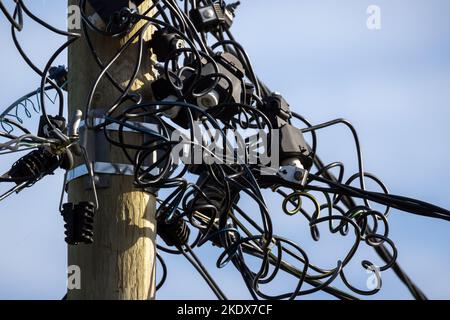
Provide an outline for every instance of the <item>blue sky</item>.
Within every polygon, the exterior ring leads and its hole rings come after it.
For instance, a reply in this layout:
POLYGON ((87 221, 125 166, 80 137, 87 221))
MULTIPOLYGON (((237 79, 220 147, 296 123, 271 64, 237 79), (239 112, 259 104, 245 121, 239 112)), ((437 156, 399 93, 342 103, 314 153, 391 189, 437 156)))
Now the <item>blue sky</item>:
MULTIPOLYGON (((382 178, 393 193, 419 198, 449 208, 450 154, 448 149, 450 108, 450 2, 443 0, 370 0, 315 0, 254 1, 244 0, 238 10, 233 32, 247 50, 259 75, 273 90, 281 92, 294 110, 316 123, 342 117, 351 121, 359 132, 367 170, 382 178), (381 8, 382 30, 371 31, 366 28, 366 8, 373 3, 381 8)), ((58 173, 33 187, 0 203, 0 253, 0 299, 58 299, 64 295, 66 274, 66 248, 63 238, 63 224, 58 209, 62 174, 58 173)), ((394 211, 390 217, 391 235, 399 250, 399 261, 409 274, 431 299, 450 299, 449 249, 450 236, 448 223, 394 211)), ((0 16, 0 71, 0 107, 5 107, 23 94, 37 88, 39 80, 17 55, 9 35, 9 28, 4 17, 0 16)), ((332 267, 340 251, 349 247, 346 240, 324 235, 323 241, 314 244, 309 238, 305 222, 299 218, 283 217, 275 197, 268 195, 277 234, 285 235, 301 243, 315 263, 332 267)), ((212 299, 213 295, 192 268, 180 258, 168 258, 169 276, 167 284, 158 294, 159 299, 186 298, 212 299)), ((356 159, 351 134, 343 127, 329 128, 319 134, 319 152, 327 162, 341 160, 346 163, 348 175, 356 171, 356 159)), ((34 24, 30 24, 19 37, 38 66, 43 66, 51 54, 64 39, 50 34, 34 24)), ((218 271, 214 266, 220 252, 207 247, 200 250, 202 259, 231 298, 249 298, 241 280, 231 266, 218 271)), ((61 28, 65 26, 65 1, 36 0, 27 2, 35 13, 61 28)), ((383 274, 383 289, 375 298, 396 299, 409 299, 410 295, 390 271, 383 274)), ((356 263, 348 267, 352 280, 360 287, 364 286, 367 275, 356 263)), ((276 292, 290 290, 295 284, 287 277, 276 282, 271 290, 276 292)), ((377 260, 371 250, 367 248, 361 251, 359 258, 377 260)), ((4 172, 10 164, 2 158, 0 169, 4 172)), ((329 298, 324 294, 317 294, 309 298, 329 298)), ((65 63, 63 55, 59 63, 65 63)))

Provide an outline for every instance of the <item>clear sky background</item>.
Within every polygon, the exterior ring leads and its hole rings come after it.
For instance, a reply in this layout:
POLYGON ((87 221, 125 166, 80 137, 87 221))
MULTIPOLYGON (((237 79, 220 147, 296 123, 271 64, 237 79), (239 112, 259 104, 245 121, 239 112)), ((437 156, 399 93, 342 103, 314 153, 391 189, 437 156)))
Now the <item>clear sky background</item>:
MULTIPOLYGON (((449 208, 450 169, 450 153, 448 149, 450 108, 450 2, 446 0, 319 0, 286 0, 282 1, 244 0, 238 10, 233 32, 247 50, 260 77, 274 90, 282 93, 295 111, 302 114, 315 124, 342 117, 350 120, 359 131, 367 171, 374 173, 383 179, 393 193, 414 197, 449 208), (366 8, 373 4, 381 6, 382 30, 368 31, 366 8)), ((0 299, 59 299, 65 294, 66 276, 66 249, 62 219, 57 209, 63 174, 59 172, 33 187, 0 203, 0 299)), ((450 231, 450 224, 395 211, 390 217, 391 237, 397 245, 401 265, 431 299, 450 299, 450 231)), ((38 87, 39 79, 19 57, 12 43, 6 19, 0 15, 0 110, 21 96, 38 87)), ((313 262, 322 266, 334 267, 339 254, 348 249, 349 241, 327 235, 318 243, 311 242, 305 221, 298 217, 284 217, 275 197, 267 195, 277 234, 285 235, 302 244, 313 262)), ((158 294, 158 299, 212 299, 213 295, 192 268, 180 258, 168 257, 169 272, 167 284, 158 294)), ((356 159, 352 137, 343 126, 321 132, 319 150, 326 163, 341 160, 347 164, 347 175, 356 172, 356 159)), ((31 23, 27 23, 27 28, 19 35, 24 47, 38 66, 43 67, 52 53, 64 40, 31 23)), ((243 282, 231 265, 221 270, 214 268, 219 252, 207 246, 201 250, 201 257, 230 298, 248 298, 243 282)), ((33 12, 56 26, 64 29, 66 21, 65 1, 47 0, 26 0, 33 12)), ((383 289, 374 299, 409 299, 410 295, 390 271, 383 273, 383 289)), ((364 288, 367 274, 356 262, 349 266, 348 273, 356 286, 364 288)), ((287 277, 277 281, 269 291, 275 293, 294 289, 296 281, 287 277)), ((370 248, 363 248, 357 258, 378 261, 370 248)), ((2 157, 0 169, 5 172, 11 164, 2 157)), ((327 299, 328 295, 319 293, 308 298, 327 299)), ((66 64, 64 54, 58 62, 66 64)), ((38 121, 36 116, 27 123, 38 121)))

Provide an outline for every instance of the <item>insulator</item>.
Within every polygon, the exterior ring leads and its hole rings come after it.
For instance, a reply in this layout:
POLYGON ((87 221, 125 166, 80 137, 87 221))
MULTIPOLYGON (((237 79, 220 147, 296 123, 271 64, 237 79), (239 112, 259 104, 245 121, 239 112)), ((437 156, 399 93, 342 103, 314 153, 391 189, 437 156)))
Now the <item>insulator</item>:
POLYGON ((78 204, 68 203, 63 205, 63 209, 61 213, 64 219, 65 223, 65 233, 66 237, 65 240, 68 244, 73 245, 77 245, 81 243, 88 244, 92 244, 94 240, 93 238, 94 234, 93 232, 94 228, 95 205, 91 202, 81 202, 78 204))
POLYGON ((11 178, 17 180, 17 184, 30 180, 30 182, 39 180, 45 176, 51 174, 59 167, 60 163, 60 158, 56 155, 55 155, 44 149, 39 149, 31 152, 20 159, 14 164, 8 173, 11 178))
MULTIPOLYGON (((209 227, 208 232, 209 235, 217 233, 220 229, 217 220, 211 226, 211 219, 215 220, 224 214, 228 207, 226 190, 221 186, 207 173, 202 173, 197 183, 206 197, 199 195, 197 196, 188 203, 189 210, 198 220, 202 221, 204 225, 209 227)), ((231 189, 230 199, 231 203, 237 203, 239 200, 239 191, 231 189)), ((209 239, 216 247, 223 247, 219 235, 217 235, 209 239)), ((234 236, 231 232, 230 236, 234 236)))
POLYGON ((165 222, 164 219, 158 219, 157 226, 157 233, 164 241, 168 246, 173 246, 180 247, 188 243, 190 232, 189 226, 187 224, 181 217, 172 222, 168 223, 165 222))
MULTIPOLYGON (((206 197, 199 195, 189 202, 189 206, 192 211, 198 211, 210 218, 217 218, 212 216, 211 206, 216 207, 218 214, 222 213, 227 209, 228 203, 226 203, 227 195, 225 190, 223 186, 219 185, 215 179, 211 177, 209 173, 202 172, 196 184, 201 187, 202 192, 204 193, 206 197)), ((230 199, 231 203, 236 203, 239 199, 239 192, 233 189, 231 189, 230 199)))

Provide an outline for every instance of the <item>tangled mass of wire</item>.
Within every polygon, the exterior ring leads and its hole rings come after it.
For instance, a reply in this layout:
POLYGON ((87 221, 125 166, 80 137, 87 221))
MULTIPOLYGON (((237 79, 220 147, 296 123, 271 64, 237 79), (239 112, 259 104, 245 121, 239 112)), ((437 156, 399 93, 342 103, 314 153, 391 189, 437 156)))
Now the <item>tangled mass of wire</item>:
MULTIPOLYGON (((31 186, 59 168, 69 171, 74 168, 74 158, 81 157, 91 178, 95 173, 95 167, 82 138, 82 128, 101 134, 112 144, 120 148, 133 167, 135 187, 147 192, 166 195, 158 197, 157 226, 160 252, 185 256, 199 272, 219 299, 227 298, 197 257, 195 250, 209 242, 222 250, 217 262, 219 269, 230 263, 239 272, 253 299, 291 299, 321 291, 342 299, 357 299, 351 294, 368 295, 376 294, 381 287, 369 290, 360 289, 348 280, 346 268, 362 245, 373 247, 385 263, 380 267, 367 260, 361 262, 363 268, 378 273, 392 268, 416 299, 427 299, 396 263, 397 249, 389 236, 388 213, 393 209, 427 217, 450 220, 449 211, 425 202, 391 194, 378 178, 364 171, 361 149, 356 131, 348 121, 340 119, 316 125, 291 110, 287 102, 280 94, 272 92, 256 75, 246 51, 234 38, 230 30, 238 10, 239 3, 226 4, 222 1, 200 0, 155 0, 149 9, 138 11, 143 1, 79 1, 82 18, 82 33, 61 31, 34 15, 21 0, 15 0, 15 8, 11 13, 0 0, 0 9, 10 22, 12 38, 22 58, 41 78, 40 88, 18 100, 0 114, 0 151, 2 155, 32 150, 22 157, 0 178, 0 182, 14 185, 0 200, 31 186), (336 264, 334 269, 325 269, 314 265, 301 245, 278 234, 271 221, 277 217, 269 210, 262 190, 269 190, 280 197, 284 214, 307 220, 312 240, 320 241, 319 225, 326 224, 332 234, 355 238, 352 247, 336 264), (64 93, 70 71, 62 66, 53 66, 55 60, 76 41, 86 41, 95 60, 101 70, 90 92, 84 110, 79 110, 68 122, 65 117, 64 93), (317 155, 317 131, 337 125, 344 125, 351 131, 356 146, 359 171, 345 180, 344 164, 339 162, 325 164, 317 155), (24 27, 24 14, 55 34, 69 38, 51 57, 43 70, 34 65, 18 41, 17 35, 24 27), (156 55, 154 69, 158 78, 151 84, 153 99, 149 100, 131 90, 145 60, 148 47, 156 55), (117 97, 96 122, 91 116, 93 100, 101 79, 117 89, 117 97), (138 43, 139 52, 128 81, 120 83, 112 74, 116 62, 133 43, 138 43), (134 29, 138 28, 108 62, 100 55, 91 37, 120 38, 134 29), (273 295, 265 292, 272 282, 284 273, 296 278, 289 292, 273 295), (24 127, 23 115, 31 118, 35 114, 41 114, 38 133, 34 134, 24 127), (87 12, 88 3, 95 9, 103 24, 98 25, 87 12), (366 190, 367 180, 379 186, 381 193, 366 190), (339 278, 349 290, 345 292, 332 285, 339 278), (49 100, 59 107, 57 115, 50 115, 49 100), (139 142, 126 138, 130 131, 141 135, 139 142), (372 207, 375 202, 386 209, 380 212, 372 207), (148 41, 144 35, 153 29, 152 40, 148 41), (250 257, 257 258, 257 265, 247 263, 250 257), (202 161, 194 161, 199 151, 202 161), (49 92, 56 92, 55 99, 50 97, 49 92)), ((61 207, 66 224, 66 241, 71 245, 94 242, 93 222, 96 208, 103 204, 86 202, 78 204, 67 204, 61 207)), ((161 255, 157 254, 164 273, 158 289, 164 284, 167 270, 161 255)))

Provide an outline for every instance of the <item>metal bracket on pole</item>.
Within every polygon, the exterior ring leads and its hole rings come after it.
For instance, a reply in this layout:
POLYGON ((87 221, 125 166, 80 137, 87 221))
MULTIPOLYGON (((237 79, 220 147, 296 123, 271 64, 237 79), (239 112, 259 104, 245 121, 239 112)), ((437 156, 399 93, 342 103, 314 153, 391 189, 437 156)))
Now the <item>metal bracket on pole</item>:
MULTIPOLYGON (((110 175, 119 175, 134 176, 134 167, 130 164, 122 164, 112 163, 110 156, 110 151, 111 145, 101 130, 91 129, 87 127, 85 121, 81 121, 80 126, 80 143, 86 150, 89 159, 92 163, 94 174, 94 181, 97 188, 108 188, 110 185, 110 175)), ((159 132, 159 128, 156 124, 139 122, 129 122, 127 123, 136 128, 137 130, 115 123, 108 124, 106 127, 108 131, 117 131, 121 130, 128 133, 139 133, 138 129, 149 130, 159 132)), ((85 189, 92 189, 92 184, 89 176, 89 171, 84 163, 67 172, 67 184, 81 177, 85 177, 85 189)), ((93 109, 91 115, 90 123, 94 127, 99 126, 106 121, 102 116, 105 110, 99 109, 93 109)), ((156 163, 158 156, 156 150, 151 161, 156 163)), ((151 172, 157 174, 157 167, 151 172)))
MULTIPOLYGON (((102 162, 93 162, 93 170, 95 174, 113 175, 117 175, 134 176, 134 170, 133 165, 127 164, 117 164, 102 162)), ((67 183, 68 183, 81 177, 87 176, 89 173, 86 165, 82 164, 67 172, 67 183)), ((96 181, 97 184, 100 181, 96 181)))

